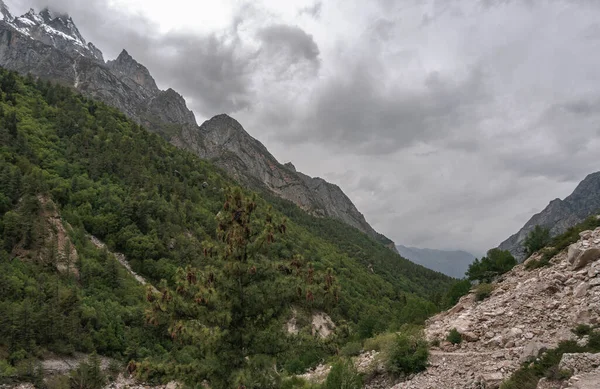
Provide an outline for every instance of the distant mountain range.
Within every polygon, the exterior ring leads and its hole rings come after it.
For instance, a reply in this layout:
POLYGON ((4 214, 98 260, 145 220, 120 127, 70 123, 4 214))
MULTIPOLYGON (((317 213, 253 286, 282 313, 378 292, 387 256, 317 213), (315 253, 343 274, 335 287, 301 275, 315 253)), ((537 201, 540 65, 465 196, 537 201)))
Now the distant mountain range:
POLYGON ((551 236, 559 235, 592 215, 597 214, 600 210, 600 171, 589 175, 577 186, 573 193, 563 200, 557 199, 551 201, 545 209, 532 217, 519 231, 500 244, 499 248, 505 250, 509 250, 519 261, 523 261, 526 256, 523 243, 530 231, 538 225, 549 229, 551 236))
POLYGON ((401 256, 423 266, 455 278, 463 278, 468 267, 475 259, 473 255, 464 251, 448 251, 422 248, 408 247, 401 245, 397 245, 396 247, 401 256))
POLYGON ((319 178, 313 178, 296 171, 291 163, 283 165, 257 140, 250 136, 236 120, 226 115, 218 115, 199 126, 182 96, 172 89, 160 90, 148 69, 137 61, 125 50, 114 60, 105 61, 102 52, 82 36, 71 17, 45 9, 39 13, 32 10, 19 17, 13 17, 4 3, 0 0, 0 65, 8 69, 54 81, 74 88, 86 96, 100 100, 119 109, 131 118, 151 131, 158 133, 173 144, 183 149, 189 150, 221 167, 241 183, 255 190, 265 191, 292 202, 312 215, 337 219, 358 229, 395 251, 394 243, 373 229, 351 201, 338 186, 319 178))

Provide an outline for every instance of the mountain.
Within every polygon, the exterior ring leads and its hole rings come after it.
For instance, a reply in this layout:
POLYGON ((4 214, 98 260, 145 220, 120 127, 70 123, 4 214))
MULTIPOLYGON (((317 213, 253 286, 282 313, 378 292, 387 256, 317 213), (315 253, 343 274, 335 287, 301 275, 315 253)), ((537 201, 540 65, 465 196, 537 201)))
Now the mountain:
POLYGON ((146 67, 139 63, 124 49, 116 59, 105 63, 101 52, 91 43, 86 43, 70 16, 56 14, 46 9, 37 14, 32 10, 20 17, 13 17, 1 0, 0 9, 4 18, 0 23, 0 66, 23 73, 27 73, 73 87, 85 95, 102 101, 117 108, 134 120, 177 146, 194 152, 225 170, 240 182, 253 189, 269 192, 293 202, 312 215, 335 218, 360 230, 395 251, 393 242, 375 231, 339 187, 319 178, 312 178, 296 171, 291 163, 284 165, 280 164, 259 141, 250 136, 237 121, 225 115, 218 115, 199 127, 182 96, 172 89, 161 91, 146 67))
MULTIPOLYGON (((334 219, 311 216, 291 202, 277 197, 260 196, 240 187, 218 167, 187 150, 180 149, 126 117, 115 108, 82 95, 69 88, 0 68, 0 383, 39 379, 38 365, 52 367, 55 361, 95 352, 136 370, 136 377, 155 382, 175 378, 191 385, 210 378, 212 389, 236 387, 217 383, 240 372, 244 354, 259 355, 247 371, 271 371, 276 360, 278 373, 298 374, 335 354, 346 343, 406 324, 421 323, 438 309, 432 299, 444 293, 453 279, 404 259, 351 226, 334 219), (240 350, 237 333, 222 328, 245 328, 244 340, 248 346, 240 350)), ((255 385, 247 387, 282 387, 255 385)))
POLYGON ((464 251, 448 251, 423 248, 408 247, 401 245, 397 245, 396 247, 400 255, 416 263, 431 269, 455 278, 463 278, 468 267, 475 259, 473 255, 464 251))
POLYGON ((500 244, 499 249, 508 250, 520 261, 524 260, 526 256, 523 243, 529 233, 538 225, 549 229, 552 237, 556 236, 600 211, 600 171, 589 175, 577 186, 573 193, 563 200, 557 199, 551 201, 545 209, 532 217, 519 231, 500 244))
POLYGON ((258 189, 265 188, 280 197, 293 202, 310 214, 319 217, 331 217, 352 226, 374 238, 379 239, 388 245, 393 242, 379 235, 367 222, 364 217, 339 187, 320 178, 313 178, 297 171, 292 163, 281 165, 262 143, 250 136, 238 122, 226 114, 216 116, 202 124, 199 129, 199 147, 194 150, 201 157, 211 161, 231 174, 238 181, 249 187, 258 189))

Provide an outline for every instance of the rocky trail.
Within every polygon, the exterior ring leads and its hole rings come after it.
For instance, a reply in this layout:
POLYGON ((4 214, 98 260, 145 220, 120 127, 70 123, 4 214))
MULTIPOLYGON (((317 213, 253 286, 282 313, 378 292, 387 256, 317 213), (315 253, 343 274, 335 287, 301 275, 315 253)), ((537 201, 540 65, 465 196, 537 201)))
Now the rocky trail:
MULTIPOLYGON (((526 269, 526 262, 538 260, 541 255, 537 254, 501 277, 490 296, 482 301, 476 301, 474 293, 462 297, 456 306, 429 319, 425 331, 428 341, 440 341, 440 346, 431 349, 430 368, 409 380, 395 385, 392 389, 477 388, 496 388, 525 362, 535 357, 542 350, 556 347, 561 340, 581 340, 571 330, 579 324, 600 325, 600 233, 599 229, 582 232, 579 241, 553 258, 549 266, 531 270, 526 269), (454 327, 461 333, 463 341, 456 346, 444 340, 454 327)), ((600 388, 598 364, 588 363, 586 369, 565 367, 577 374, 570 380, 559 385, 542 381, 539 388, 600 388)))

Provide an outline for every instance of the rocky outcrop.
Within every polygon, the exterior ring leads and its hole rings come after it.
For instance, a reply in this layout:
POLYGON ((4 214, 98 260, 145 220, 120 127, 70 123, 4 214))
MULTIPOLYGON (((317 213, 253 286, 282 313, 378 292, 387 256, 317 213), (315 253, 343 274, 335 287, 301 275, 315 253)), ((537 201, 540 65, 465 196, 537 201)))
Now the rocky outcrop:
POLYGON ((557 199, 553 200, 543 211, 533 216, 525 225, 521 230, 500 244, 499 248, 503 250, 508 250, 520 261, 524 260, 526 255, 523 243, 529 233, 538 225, 549 229, 552 237, 563 233, 569 228, 574 226, 600 210, 600 171, 587 176, 577 187, 572 194, 563 200, 557 199))
POLYGON ((126 50, 123 50, 115 60, 107 62, 106 66, 126 84, 131 88, 135 89, 138 88, 149 98, 157 94, 159 91, 155 81, 146 67, 142 65, 133 59, 126 50))
POLYGON ((77 278, 79 277, 79 272, 76 265, 79 259, 79 255, 75 246, 71 240, 69 234, 70 226, 62 220, 55 204, 46 196, 38 195, 37 200, 39 205, 38 216, 36 223, 39 227, 39 243, 29 248, 25 248, 23 244, 18 244, 13 250, 13 254, 18 258, 25 260, 32 258, 39 262, 56 268, 60 273, 69 274, 77 278))
MULTIPOLYGON (((428 320, 425 331, 428 341, 438 340, 442 345, 431 349, 430 367, 410 380, 397 384, 393 389, 408 388, 462 388, 497 387, 525 362, 537 356, 540 351, 556 347, 561 340, 577 339, 571 330, 579 324, 600 325, 600 261, 598 256, 592 256, 580 266, 574 266, 575 260, 589 252, 600 248, 600 227, 594 231, 582 232, 582 238, 568 250, 564 250, 552 259, 549 266, 541 269, 527 270, 523 263, 504 275, 488 298, 480 302, 476 301, 474 293, 464 296, 455 307, 428 320), (448 334, 454 327, 462 334, 463 340, 459 345, 453 345, 445 341, 448 334)), ((575 363, 574 373, 592 374, 592 370, 582 369, 575 363)), ((591 359, 580 355, 576 360, 591 359)), ((527 261, 538 259, 535 255, 527 261)), ((565 367, 570 357, 566 357, 565 367)))

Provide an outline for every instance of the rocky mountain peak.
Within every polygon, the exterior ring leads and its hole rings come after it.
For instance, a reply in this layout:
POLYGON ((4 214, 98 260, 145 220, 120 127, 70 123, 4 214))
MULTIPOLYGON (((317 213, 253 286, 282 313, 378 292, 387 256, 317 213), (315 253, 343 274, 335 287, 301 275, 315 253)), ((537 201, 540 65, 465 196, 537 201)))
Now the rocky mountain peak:
POLYGON ((165 91, 160 91, 152 100, 149 105, 149 109, 164 123, 175 123, 195 127, 197 124, 195 117, 192 111, 188 109, 184 98, 177 92, 170 88, 165 91))
POLYGON ((147 68, 138 62, 124 49, 115 60, 107 62, 107 66, 115 73, 122 77, 127 84, 135 88, 135 86, 140 86, 150 94, 155 94, 159 92, 159 90, 154 79, 147 68))
POLYGON ((207 121, 207 124, 215 128, 220 128, 224 129, 226 128, 230 130, 234 130, 244 134, 248 134, 247 133, 240 123, 235 119, 228 115, 224 113, 216 115, 207 121))
POLYGON ((117 62, 120 63, 126 63, 133 62, 138 63, 133 58, 128 52, 126 49, 123 49, 119 55, 116 59, 117 62))
POLYGON ((39 16, 43 19, 46 24, 63 33, 75 39, 79 43, 86 46, 86 42, 75 24, 70 16, 66 14, 59 14, 52 11, 47 7, 40 12, 39 16))
POLYGON ((23 34, 29 37, 58 49, 71 55, 82 56, 93 59, 100 62, 104 62, 102 54, 96 47, 87 43, 81 34, 71 17, 65 14, 61 14, 54 12, 47 8, 43 9, 38 15, 33 8, 20 17, 14 18, 10 17, 7 9, 4 4, 0 4, 0 9, 4 15, 4 19, 13 27, 23 34))

